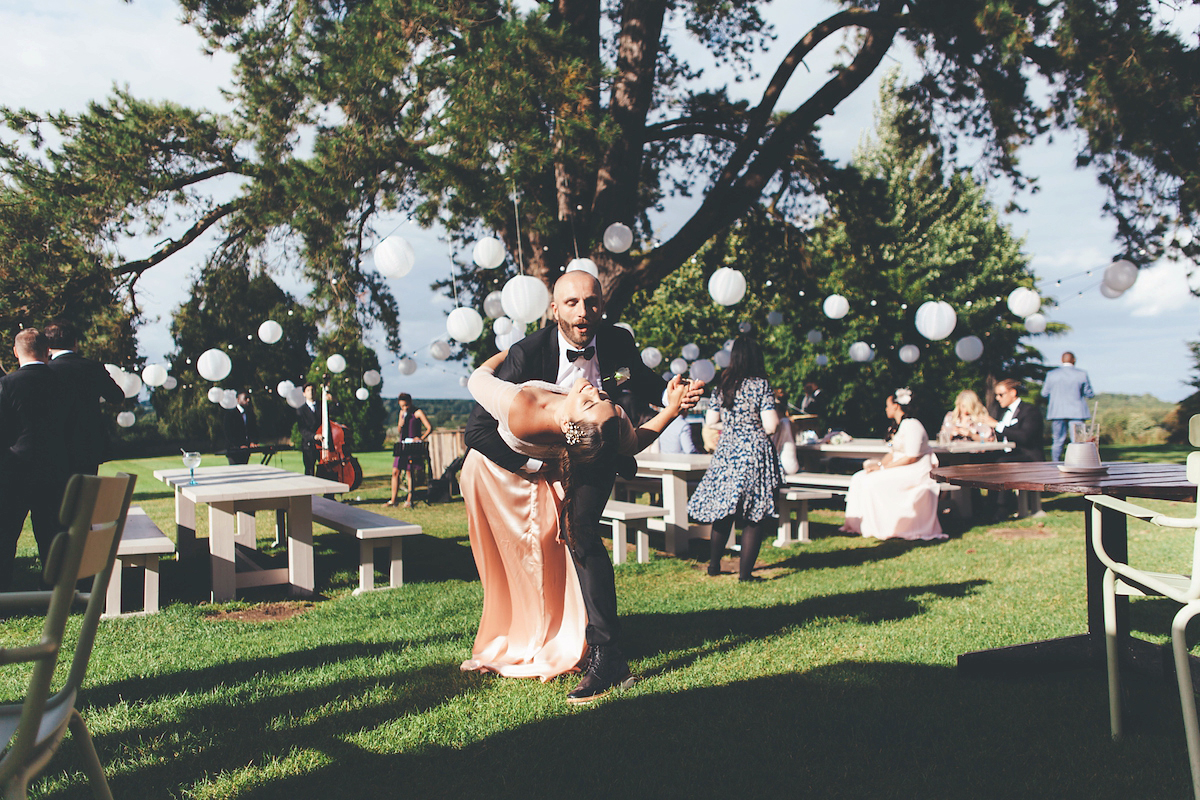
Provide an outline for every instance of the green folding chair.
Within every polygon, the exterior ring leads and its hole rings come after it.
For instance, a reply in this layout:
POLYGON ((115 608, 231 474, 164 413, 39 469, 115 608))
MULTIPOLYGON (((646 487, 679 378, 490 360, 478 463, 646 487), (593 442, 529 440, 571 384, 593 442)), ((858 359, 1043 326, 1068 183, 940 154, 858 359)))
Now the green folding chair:
POLYGON ((115 477, 73 475, 66 488, 59 518, 65 529, 54 538, 43 573, 51 591, 0 593, 0 610, 6 611, 36 604, 48 606, 40 642, 26 647, 0 648, 0 665, 31 662, 33 666, 24 703, 0 706, 0 741, 6 746, 0 761, 0 781, 7 798, 26 798, 28 781, 43 769, 56 751, 68 727, 83 751, 85 770, 95 797, 112 799, 111 793, 89 732, 76 707, 78 691, 85 676, 100 615, 104 609, 107 588, 120 540, 136 477, 122 473, 115 477), (74 601, 86 599, 87 603, 65 684, 51 695, 51 686, 63 645, 64 630, 74 601), (77 581, 94 576, 90 594, 76 592, 77 581))

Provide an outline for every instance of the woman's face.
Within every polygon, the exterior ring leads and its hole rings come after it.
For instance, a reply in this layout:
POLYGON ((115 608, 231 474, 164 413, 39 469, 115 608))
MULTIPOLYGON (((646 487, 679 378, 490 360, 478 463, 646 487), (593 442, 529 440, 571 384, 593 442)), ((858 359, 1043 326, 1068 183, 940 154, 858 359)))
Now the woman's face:
POLYGON ((888 418, 897 421, 903 417, 903 407, 896 403, 893 396, 889 396, 885 402, 885 413, 888 418))
POLYGON ((405 414, 409 411, 409 406, 407 402, 401 399, 398 403, 400 414, 405 414))
POLYGON ((599 425, 616 415, 616 408, 605 393, 599 391, 584 378, 580 378, 571 389, 564 402, 563 415, 564 419, 575 422, 592 422, 599 425))

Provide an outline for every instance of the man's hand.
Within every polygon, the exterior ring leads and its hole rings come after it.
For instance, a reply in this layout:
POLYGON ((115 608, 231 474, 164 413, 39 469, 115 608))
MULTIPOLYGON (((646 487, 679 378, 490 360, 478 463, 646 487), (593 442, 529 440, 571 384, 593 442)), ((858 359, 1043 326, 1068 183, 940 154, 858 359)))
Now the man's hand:
POLYGON ((691 380, 688 384, 681 403, 681 409, 685 411, 689 410, 694 407, 702 396, 705 386, 704 381, 695 380, 691 380))

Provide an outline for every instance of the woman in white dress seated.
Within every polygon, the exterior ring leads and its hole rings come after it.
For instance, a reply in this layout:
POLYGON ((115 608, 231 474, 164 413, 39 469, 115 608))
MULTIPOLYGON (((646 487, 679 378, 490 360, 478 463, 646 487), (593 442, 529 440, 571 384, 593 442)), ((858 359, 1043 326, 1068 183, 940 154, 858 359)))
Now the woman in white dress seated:
POLYGON ((927 431, 917 419, 907 416, 906 411, 912 402, 912 391, 905 388, 886 398, 886 415, 898 426, 890 442, 891 452, 879 460, 869 460, 864 463, 864 468, 852 477, 847 496, 845 523, 841 531, 882 539, 936 540, 948 538, 941 530, 937 512, 939 488, 929 473, 938 462, 930 447, 927 431))

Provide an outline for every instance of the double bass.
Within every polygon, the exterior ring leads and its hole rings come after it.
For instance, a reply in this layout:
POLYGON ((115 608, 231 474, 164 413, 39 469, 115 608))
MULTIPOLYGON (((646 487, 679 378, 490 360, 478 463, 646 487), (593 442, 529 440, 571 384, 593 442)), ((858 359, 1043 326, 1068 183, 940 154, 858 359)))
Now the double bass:
POLYGON ((315 476, 347 484, 351 491, 359 487, 362 481, 362 471, 359 462, 350 454, 346 442, 348 427, 329 418, 329 397, 327 387, 322 384, 322 436, 318 462, 315 468, 315 476))

